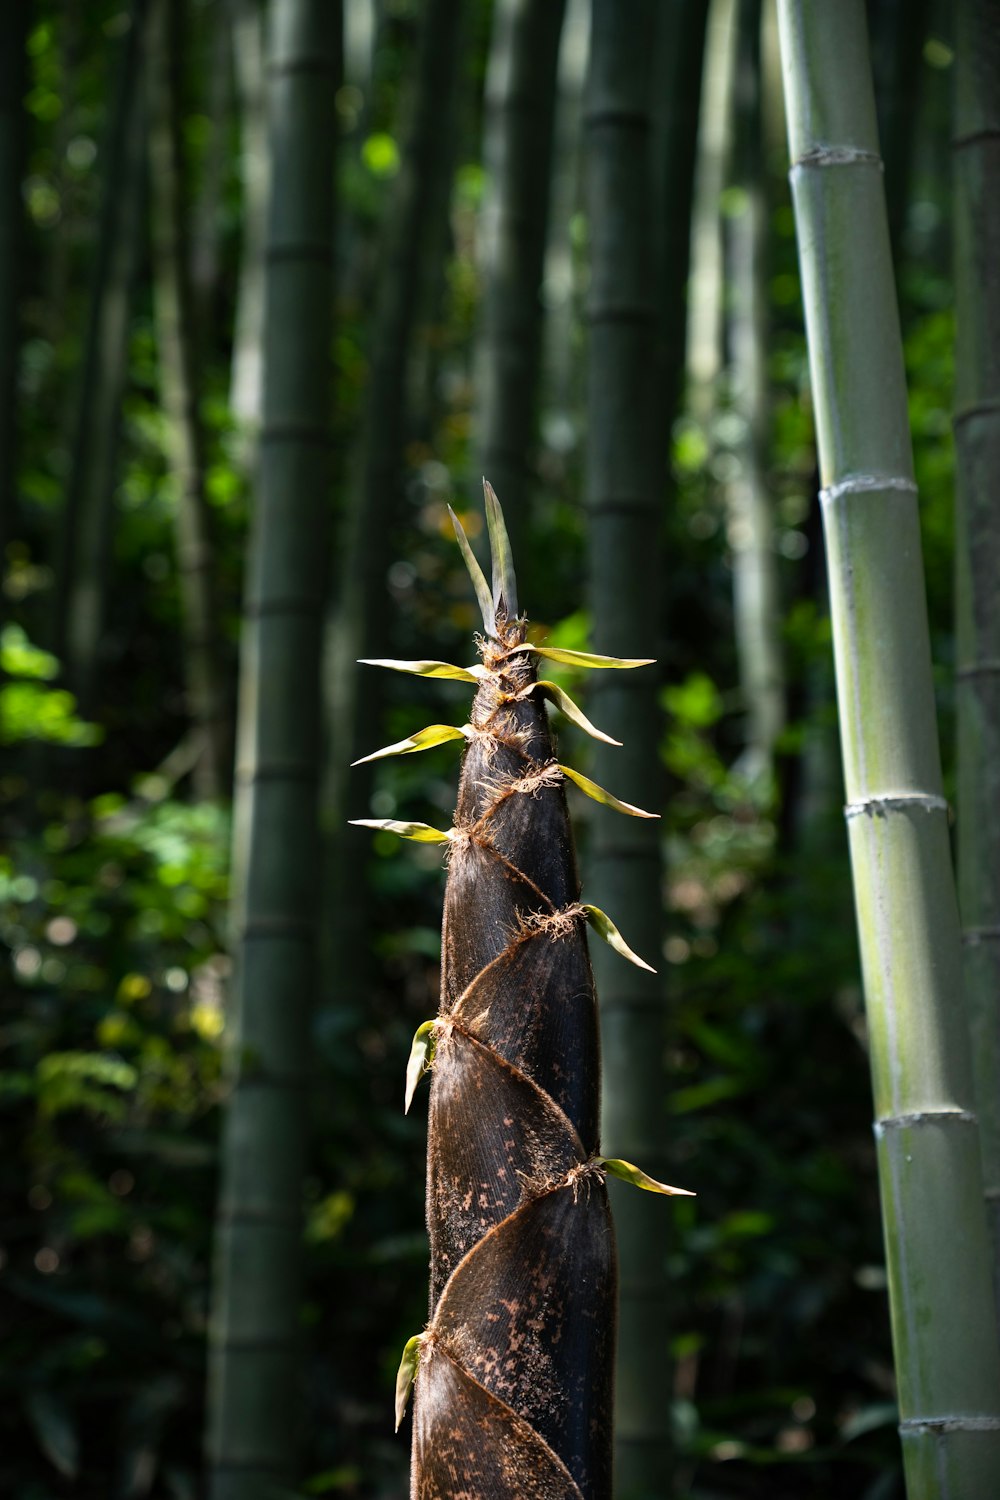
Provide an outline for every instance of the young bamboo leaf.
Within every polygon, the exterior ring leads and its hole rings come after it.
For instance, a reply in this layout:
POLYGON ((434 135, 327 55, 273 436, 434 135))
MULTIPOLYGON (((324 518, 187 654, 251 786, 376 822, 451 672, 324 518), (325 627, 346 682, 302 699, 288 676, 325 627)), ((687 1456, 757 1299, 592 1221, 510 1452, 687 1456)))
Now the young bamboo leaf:
POLYGON ((533 685, 542 695, 550 699, 564 715, 593 738, 612 745, 620 746, 621 742, 612 738, 596 728, 570 696, 554 682, 544 679, 540 679, 533 685))
POLYGON ((507 619, 512 620, 517 616, 517 591, 510 544, 499 501, 490 483, 484 478, 483 483, 488 531, 490 539, 492 560, 493 603, 496 610, 502 607, 507 619))
POLYGON ((421 822, 409 822, 390 819, 363 819, 348 821, 354 826, 360 826, 393 833, 400 837, 423 843, 448 843, 450 838, 450 833, 441 831, 421 822))
POLYGON ((584 904, 583 910, 587 920, 601 938, 620 955, 637 966, 652 973, 657 972, 629 947, 612 921, 604 912, 595 906, 584 904))
POLYGON ((436 1037, 436 1024, 433 1019, 422 1024, 417 1030, 414 1036, 407 1066, 404 1105, 404 1114, 408 1112, 414 1094, 420 1079, 432 1066, 436 1037))
POLYGON ((566 648, 538 645, 526 642, 518 649, 532 652, 546 659, 572 666, 589 669, 630 669, 655 664, 655 659, 633 659, 612 657, 591 653, 580 652, 566 648))
POLYGON ((434 660, 359 659, 359 664, 372 665, 420 676, 472 682, 478 683, 483 673, 483 668, 478 665, 469 668, 465 668, 434 660))
POLYGON ((395 1430, 398 1431, 407 1407, 411 1390, 419 1363, 420 1351, 425 1335, 421 1333, 410 1338, 404 1347, 396 1378, 395 1395, 395 1430))
POLYGON ((494 634, 496 629, 495 611, 490 587, 474 554, 462 524, 454 510, 449 504, 448 509, 460 549, 475 590, 487 634, 494 634))
POLYGON ((359 759, 352 764, 357 765, 392 756, 419 752, 453 740, 466 738, 466 728, 448 725, 431 725, 409 737, 379 750, 359 759))
POLYGON ((665 1184, 653 1178, 634 1165, 621 1159, 613 1159, 599 1156, 595 1159, 605 1171, 635 1186, 648 1191, 668 1195, 695 1196, 694 1192, 665 1184))
POLYGON ((657 819, 661 815, 649 812, 621 800, 578 771, 560 763, 559 770, 581 790, 595 801, 628 815, 648 819, 657 819))

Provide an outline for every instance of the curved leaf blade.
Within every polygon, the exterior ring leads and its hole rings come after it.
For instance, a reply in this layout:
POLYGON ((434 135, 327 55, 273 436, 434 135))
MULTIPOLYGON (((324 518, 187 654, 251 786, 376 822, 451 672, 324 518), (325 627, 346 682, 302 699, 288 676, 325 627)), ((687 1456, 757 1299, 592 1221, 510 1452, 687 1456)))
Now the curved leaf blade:
POLYGON ((665 1195, 696 1196, 694 1192, 665 1184, 653 1178, 634 1165, 624 1160, 599 1156, 595 1159, 605 1171, 641 1189, 665 1195))
POLYGON ((478 666, 466 668, 435 660, 363 659, 359 659, 359 664, 376 666, 420 676, 432 678, 440 678, 478 683, 484 670, 478 666))
POLYGON ((463 526, 456 512, 449 504, 448 509, 462 556, 472 581, 482 616, 485 630, 489 634, 494 634, 496 629, 495 610, 490 587, 474 554, 463 526))
POLYGON ((559 770, 582 791, 588 796, 599 803, 627 815, 647 819, 658 819, 661 815, 648 812, 634 805, 621 800, 575 769, 560 763, 559 770))
POLYGON ((400 837, 422 843, 441 844, 449 842, 451 835, 421 822, 409 822, 390 819, 362 819, 348 821, 353 826, 365 827, 392 833, 400 837))
POLYGON ((353 766, 396 755, 416 753, 456 739, 463 739, 467 736, 465 727, 436 724, 419 731, 413 735, 352 762, 353 766))
POLYGON ((510 543, 499 501, 490 483, 484 477, 483 484, 487 523, 491 546, 492 566, 493 604, 496 610, 503 604, 508 620, 517 616, 517 589, 510 543))
POLYGON ((543 658, 567 665, 587 669, 631 669, 654 664, 656 659, 632 659, 607 656, 564 648, 526 643, 518 649, 530 651, 543 658))
POLYGON ((613 922, 602 910, 593 905, 583 904, 583 910, 589 923, 603 940, 623 957, 638 967, 652 973, 656 973, 655 969, 640 957, 629 947, 613 922))
POLYGON ((570 696, 554 682, 546 679, 539 679, 533 686, 544 696, 550 699, 563 714, 591 737, 610 745, 621 746, 620 742, 596 728, 570 696))

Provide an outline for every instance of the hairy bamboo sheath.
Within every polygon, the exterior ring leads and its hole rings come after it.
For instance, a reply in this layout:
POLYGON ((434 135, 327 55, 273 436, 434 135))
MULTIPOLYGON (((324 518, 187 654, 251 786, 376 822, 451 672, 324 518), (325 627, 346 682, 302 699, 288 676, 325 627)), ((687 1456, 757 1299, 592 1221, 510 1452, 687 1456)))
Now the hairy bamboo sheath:
POLYGON ((449 870, 445 892, 440 1015, 418 1028, 407 1069, 406 1108, 423 1072, 430 1070, 427 1213, 431 1253, 430 1317, 425 1331, 407 1342, 397 1384, 397 1426, 414 1385, 413 1500, 609 1500, 611 1492, 611 1418, 617 1257, 603 1176, 609 1171, 651 1191, 677 1193, 631 1166, 599 1155, 599 1049, 597 1005, 585 931, 588 924, 627 959, 645 966, 604 913, 582 902, 565 795, 567 779, 603 804, 631 816, 652 817, 557 761, 544 702, 546 696, 587 731, 606 740, 563 691, 537 677, 538 657, 590 667, 632 667, 647 664, 528 644, 502 516, 491 487, 485 486, 494 578, 488 585, 457 520, 455 529, 485 618, 480 665, 466 669, 429 661, 376 663, 415 674, 471 681, 478 685, 468 723, 460 728, 435 725, 375 754, 412 753, 461 737, 465 747, 454 825, 449 831, 394 820, 361 820, 404 837, 447 845, 449 870))

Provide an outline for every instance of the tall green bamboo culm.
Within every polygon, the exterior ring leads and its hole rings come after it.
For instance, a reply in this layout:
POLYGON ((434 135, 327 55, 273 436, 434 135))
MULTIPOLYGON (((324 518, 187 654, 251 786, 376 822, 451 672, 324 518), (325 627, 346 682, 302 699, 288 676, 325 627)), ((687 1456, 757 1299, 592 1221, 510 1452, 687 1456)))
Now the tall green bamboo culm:
MULTIPOLYGON (((662 473, 657 390, 649 374, 655 358, 657 326, 652 257, 652 94, 656 7, 645 0, 623 7, 615 0, 595 0, 592 10, 591 56, 585 108, 585 179, 590 261, 588 309, 586 506, 588 519, 589 602, 596 651, 621 656, 657 636, 660 565, 658 550, 662 473)), ((620 1323, 616 1404, 616 1480, 620 1498, 668 1493, 671 1444, 662 1380, 669 1346, 666 1224, 648 1197, 612 1190, 620 1252, 620 1323)), ((652 973, 617 965, 594 953, 595 976, 602 1001, 604 1144, 611 1153, 642 1161, 656 1177, 667 1175, 663 1000, 660 980, 652 973)), ((625 908, 641 951, 652 956, 662 949, 662 874, 657 826, 641 820, 596 820, 586 867, 587 886, 598 905, 625 908)), ((630 801, 660 784, 656 683, 652 673, 600 675, 589 692, 597 720, 625 749, 594 748, 594 774, 600 783, 612 778, 630 801)))
POLYGON ((849 836, 870 1040, 877 1143, 904 1463, 909 1500, 995 1500, 1000 1480, 1000 1374, 970 1058, 962 999, 961 945, 939 760, 917 506, 901 345, 862 0, 779 0, 779 23, 792 166, 791 170, 819 451, 849 836))
POLYGON ((315 978, 320 674, 330 419, 334 103, 339 63, 339 7, 326 0, 273 0, 268 45, 269 131, 271 162, 267 249, 263 416, 242 635, 233 867, 234 988, 226 1051, 227 1100, 216 1236, 216 1274, 211 1321, 208 1448, 211 1500, 261 1500, 291 1486, 299 1399, 297 1346, 302 1154, 309 1067, 308 1018, 315 978))
POLYGON ((22 197, 26 134, 24 98, 27 74, 25 45, 28 17, 25 6, 7 6, 0 16, 0 613, 2 606, 6 544, 15 532, 17 405, 17 379, 20 339, 20 293, 24 211, 22 197))
POLYGON ((964 942, 964 971, 984 1167, 984 1188, 992 1234, 995 1291, 1000 1302, 1000 603, 996 594, 1000 577, 1000 277, 1000 3, 996 0, 958 0, 954 111, 954 260, 956 299, 956 407, 955 414, 957 526, 956 606, 958 769, 958 880, 964 942))

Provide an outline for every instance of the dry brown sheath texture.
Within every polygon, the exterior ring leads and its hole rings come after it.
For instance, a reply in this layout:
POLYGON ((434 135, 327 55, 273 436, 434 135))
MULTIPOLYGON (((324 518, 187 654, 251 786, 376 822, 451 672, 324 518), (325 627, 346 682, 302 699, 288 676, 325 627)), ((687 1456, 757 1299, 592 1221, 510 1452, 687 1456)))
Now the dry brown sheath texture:
MULTIPOLYGON (((448 874, 444 904, 441 1005, 437 1020, 420 1029, 433 1044, 429 1111, 427 1209, 431 1254, 430 1317, 420 1344, 414 1386, 411 1498, 420 1500, 610 1500, 613 1362, 616 1314, 616 1250, 599 1147, 599 1048, 597 1003, 584 926, 595 910, 583 906, 565 797, 565 773, 556 759, 533 648, 526 646, 500 510, 486 487, 495 565, 491 592, 461 537, 486 623, 462 767, 454 825, 446 836, 414 824, 382 824, 408 836, 448 841, 448 874)), ((426 674, 433 663, 386 663, 426 674)), ((390 750, 425 748, 412 740, 390 750)))

